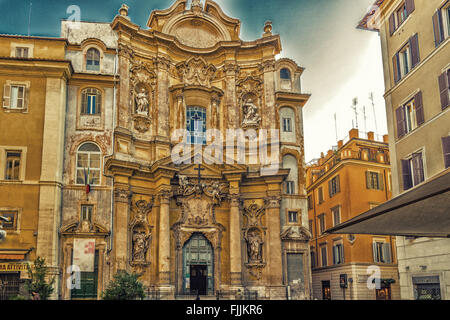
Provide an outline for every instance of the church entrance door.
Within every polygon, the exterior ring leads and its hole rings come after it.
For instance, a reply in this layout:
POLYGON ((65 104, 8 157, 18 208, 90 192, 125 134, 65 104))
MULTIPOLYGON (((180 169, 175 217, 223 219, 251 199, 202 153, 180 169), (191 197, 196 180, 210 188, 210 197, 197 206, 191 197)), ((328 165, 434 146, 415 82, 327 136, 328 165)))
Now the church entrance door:
POLYGON ((206 295, 207 293, 207 266, 205 265, 191 265, 190 268, 191 290, 191 294, 196 295, 196 294, 201 295, 206 295))

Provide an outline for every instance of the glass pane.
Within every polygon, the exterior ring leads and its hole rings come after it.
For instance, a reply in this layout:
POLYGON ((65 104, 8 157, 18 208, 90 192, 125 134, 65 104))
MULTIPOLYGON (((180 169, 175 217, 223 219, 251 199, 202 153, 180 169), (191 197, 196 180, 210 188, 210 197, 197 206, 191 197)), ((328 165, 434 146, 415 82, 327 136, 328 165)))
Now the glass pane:
POLYGON ((87 168, 88 166, 88 154, 84 153, 78 153, 78 157, 77 166, 79 168, 87 168))
POLYGON ((76 184, 83 184, 85 183, 84 178, 84 174, 83 170, 79 169, 77 171, 76 184))
POLYGON ((79 149, 79 151, 97 152, 100 152, 100 150, 95 144, 91 143, 84 143, 79 149))
POLYGON ((96 170, 95 171, 91 170, 90 173, 90 181, 92 185, 99 185, 100 183, 100 171, 96 170))
POLYGON ((17 86, 13 86, 12 88, 11 86, 11 108, 17 108, 18 91, 19 88, 17 86))
POLYGON ((90 154, 90 168, 100 168, 100 154, 90 154))

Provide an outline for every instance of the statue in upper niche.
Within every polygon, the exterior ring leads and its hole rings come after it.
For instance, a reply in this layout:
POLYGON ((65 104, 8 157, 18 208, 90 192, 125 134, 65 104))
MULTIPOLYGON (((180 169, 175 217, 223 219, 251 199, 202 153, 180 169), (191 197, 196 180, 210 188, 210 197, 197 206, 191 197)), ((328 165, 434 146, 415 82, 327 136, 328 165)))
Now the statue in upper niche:
POLYGON ((148 115, 148 111, 149 105, 148 96, 146 90, 143 88, 142 87, 140 91, 136 96, 136 102, 137 108, 136 112, 140 115, 148 115))
POLYGON ((260 115, 258 113, 258 109, 251 99, 250 99, 244 104, 243 108, 244 116, 243 122, 243 126, 259 126, 261 119, 260 115))
POLYGON ((201 7, 201 0, 192 0, 191 8, 192 7, 201 7))

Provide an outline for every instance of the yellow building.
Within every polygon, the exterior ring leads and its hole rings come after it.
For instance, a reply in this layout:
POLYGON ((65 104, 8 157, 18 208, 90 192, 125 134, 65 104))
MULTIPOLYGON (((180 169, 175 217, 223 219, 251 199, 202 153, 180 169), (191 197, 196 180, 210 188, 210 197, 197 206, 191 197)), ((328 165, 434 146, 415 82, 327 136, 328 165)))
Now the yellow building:
POLYGON ((446 239, 450 236, 449 220, 450 178, 450 89, 450 1, 436 0, 378 0, 359 24, 358 28, 380 32, 383 66, 386 90, 385 95, 392 168, 393 199, 381 207, 371 210, 348 224, 333 231, 341 232, 379 233, 398 236, 397 241, 398 259, 402 299, 450 299, 450 275, 447 268, 450 263, 450 240, 446 239))
POLYGON ((11 220, 2 224, 7 233, 6 240, 0 244, 0 300, 19 294, 23 278, 28 276, 23 264, 33 261, 37 255, 45 258, 52 273, 57 274, 59 266, 58 247, 58 228, 61 203, 63 146, 67 80, 72 74, 71 63, 65 60, 65 51, 67 43, 65 39, 12 36, 1 35, 0 40, 0 86, 2 90, 2 106, 0 113, 0 215, 7 217, 11 220))
POLYGON ((356 234, 342 235, 331 235, 324 232, 330 228, 340 224, 390 199, 392 193, 389 150, 386 136, 377 141, 373 132, 369 132, 366 136, 354 129, 349 132, 347 142, 339 141, 338 146, 307 167, 308 216, 312 238, 310 242, 311 252, 313 295, 315 299, 351 300, 392 299, 399 299, 399 289, 395 241, 394 237, 356 234), (368 288, 368 281, 375 279, 376 288, 368 288), (341 278, 346 277, 346 288, 341 287, 341 278))

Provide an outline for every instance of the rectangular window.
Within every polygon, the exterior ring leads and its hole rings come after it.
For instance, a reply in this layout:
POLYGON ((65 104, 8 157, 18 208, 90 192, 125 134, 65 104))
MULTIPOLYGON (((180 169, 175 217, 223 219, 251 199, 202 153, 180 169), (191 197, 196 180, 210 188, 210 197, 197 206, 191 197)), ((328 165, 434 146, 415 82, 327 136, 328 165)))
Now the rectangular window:
POLYGON ((319 217, 320 234, 323 234, 326 228, 325 219, 325 214, 321 214, 319 217))
POLYGON ((10 108, 13 109, 23 109, 25 106, 25 86, 19 85, 12 85, 11 87, 10 100, 10 108))
POLYGON ((304 277, 303 258, 303 254, 301 253, 287 253, 287 269, 288 283, 303 283, 304 277))
POLYGON ((333 217, 334 226, 335 226, 341 223, 341 217, 340 210, 340 206, 337 206, 331 209, 333 217))
POLYGON ((450 36, 450 1, 447 1, 443 6, 436 11, 432 18, 434 35, 435 46, 438 47, 446 38, 450 36))
POLYGON ((291 118, 283 118, 283 131, 286 132, 292 132, 292 122, 291 118))
POLYGON ((188 107, 187 110, 186 121, 186 125, 188 133, 187 138, 187 144, 195 144, 199 145, 206 144, 206 110, 201 107, 188 107))
POLYGON ((286 188, 286 194, 291 194, 289 195, 295 194, 295 186, 294 181, 287 181, 285 182, 286 188))
POLYGON ((443 149, 444 161, 444 165, 446 169, 450 167, 450 136, 448 136, 442 138, 443 149))
POLYGON ((376 241, 374 242, 373 243, 373 254, 374 262, 383 263, 392 263, 391 248, 390 243, 376 241))
POLYGON ((404 105, 400 107, 396 110, 397 126, 397 135, 399 139, 406 134, 414 130, 425 122, 424 116, 423 101, 422 93, 420 90, 414 97, 404 105))
POLYGON ((93 206, 94 205, 82 205, 81 208, 81 221, 87 220, 88 221, 92 222, 93 206))
POLYGON ((289 211, 288 214, 288 219, 289 223, 298 223, 298 212, 296 211, 289 211))
POLYGON ((321 187, 319 187, 318 192, 318 203, 320 204, 324 202, 323 195, 323 188, 321 187))
POLYGON ((17 47, 16 50, 16 57, 19 58, 28 58, 29 54, 29 48, 23 47, 17 47))
POLYGON ((402 168, 403 180, 404 190, 407 190, 421 183, 425 180, 424 177, 424 171, 422 151, 418 153, 414 153, 411 158, 402 160, 402 168))
POLYGON ((383 185, 382 176, 380 173, 376 172, 367 171, 366 174, 366 185, 368 189, 379 190, 383 190, 383 185))
POLYGON ((312 197, 310 194, 307 199, 308 203, 308 210, 312 210, 313 208, 312 197))
POLYGON ((408 17, 415 9, 415 5, 414 0, 406 0, 401 2, 401 3, 389 18, 389 23, 390 35, 392 36, 393 34, 408 17))
POLYGON ((334 265, 341 264, 344 262, 344 254, 343 245, 342 243, 338 243, 333 246, 333 263, 334 265))
POLYGON ((327 248, 326 246, 322 246, 321 249, 321 259, 322 263, 321 265, 322 267, 326 267, 327 265, 327 248))
POLYGON ((87 108, 86 113, 89 114, 96 114, 96 101, 97 95, 87 95, 87 108))
POLYGON ((6 153, 6 165, 5 180, 20 180, 20 172, 21 152, 19 151, 11 151, 6 153))
POLYGON ((314 238, 313 222, 313 220, 309 220, 308 225, 309 223, 309 230, 314 238))
POLYGON ((315 253, 311 248, 310 254, 311 264, 311 268, 315 268, 316 266, 316 257, 315 253))
POLYGON ((336 194, 340 192, 340 177, 338 174, 336 177, 332 178, 329 182, 329 194, 330 198, 334 196, 336 194))
POLYGON ((394 81, 396 83, 401 79, 407 75, 420 61, 419 45, 418 40, 418 34, 416 34, 408 40, 407 44, 402 47, 393 58, 394 81))

